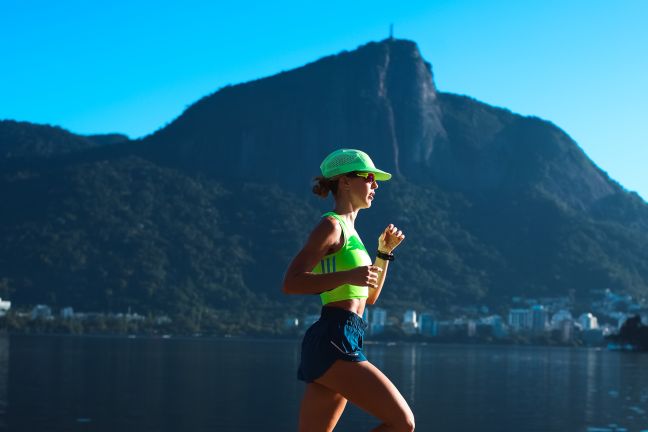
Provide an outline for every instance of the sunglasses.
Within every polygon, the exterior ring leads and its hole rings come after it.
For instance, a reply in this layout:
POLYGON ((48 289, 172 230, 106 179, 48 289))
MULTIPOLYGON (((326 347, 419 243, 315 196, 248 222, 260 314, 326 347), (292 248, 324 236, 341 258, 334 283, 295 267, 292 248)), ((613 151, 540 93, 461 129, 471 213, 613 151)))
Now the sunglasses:
POLYGON ((357 176, 365 179, 367 183, 372 183, 375 181, 376 181, 374 173, 358 172, 354 174, 357 176))

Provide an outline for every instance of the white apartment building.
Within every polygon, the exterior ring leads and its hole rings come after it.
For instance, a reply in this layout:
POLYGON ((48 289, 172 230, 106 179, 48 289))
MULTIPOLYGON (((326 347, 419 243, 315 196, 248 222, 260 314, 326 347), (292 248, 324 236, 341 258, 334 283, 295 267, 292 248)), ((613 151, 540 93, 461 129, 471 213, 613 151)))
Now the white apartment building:
POLYGON ((0 297, 0 316, 4 316, 9 310, 11 307, 11 302, 9 301, 3 301, 0 297))
POLYGON ((418 326, 417 315, 416 311, 412 309, 409 309, 404 312, 403 319, 402 327, 403 331, 407 334, 415 334, 418 330, 418 326))
POLYGON ((508 324, 513 331, 517 331, 526 330, 531 328, 531 313, 529 309, 510 309, 508 317, 508 324))
POLYGON ((582 330, 593 330, 598 328, 598 319, 591 313, 584 313, 579 317, 578 322, 580 323, 582 330))

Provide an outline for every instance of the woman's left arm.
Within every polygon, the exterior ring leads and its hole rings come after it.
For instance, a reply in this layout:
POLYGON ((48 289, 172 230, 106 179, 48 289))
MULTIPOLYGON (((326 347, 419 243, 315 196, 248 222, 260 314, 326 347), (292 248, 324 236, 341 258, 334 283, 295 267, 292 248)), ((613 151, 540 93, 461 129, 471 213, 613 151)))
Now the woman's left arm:
MULTIPOLYGON (((378 241, 378 251, 385 254, 391 254, 396 247, 403 241, 405 237, 401 230, 400 230, 391 223, 380 235, 378 241)), ((380 294, 386 277, 389 264, 389 260, 376 257, 374 265, 380 267, 383 271, 379 273, 377 288, 369 288, 369 294, 367 300, 367 304, 375 304, 380 294)))

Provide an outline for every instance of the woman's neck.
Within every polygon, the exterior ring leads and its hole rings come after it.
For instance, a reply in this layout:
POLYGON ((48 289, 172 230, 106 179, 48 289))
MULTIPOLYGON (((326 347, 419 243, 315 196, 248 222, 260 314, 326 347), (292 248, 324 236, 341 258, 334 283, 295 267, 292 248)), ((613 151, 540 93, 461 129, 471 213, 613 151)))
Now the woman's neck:
POLYGON ((354 209, 350 202, 343 203, 337 202, 334 209, 334 212, 344 218, 348 225, 353 226, 358 213, 359 209, 354 209))

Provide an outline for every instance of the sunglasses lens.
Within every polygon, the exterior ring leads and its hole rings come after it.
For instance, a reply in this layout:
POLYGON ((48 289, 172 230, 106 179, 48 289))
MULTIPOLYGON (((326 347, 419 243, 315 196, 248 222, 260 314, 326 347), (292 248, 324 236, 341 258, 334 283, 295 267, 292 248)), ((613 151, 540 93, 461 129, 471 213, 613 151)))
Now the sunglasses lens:
POLYGON ((375 180, 375 175, 372 173, 356 173, 356 175, 363 178, 369 183, 373 183, 375 180))

